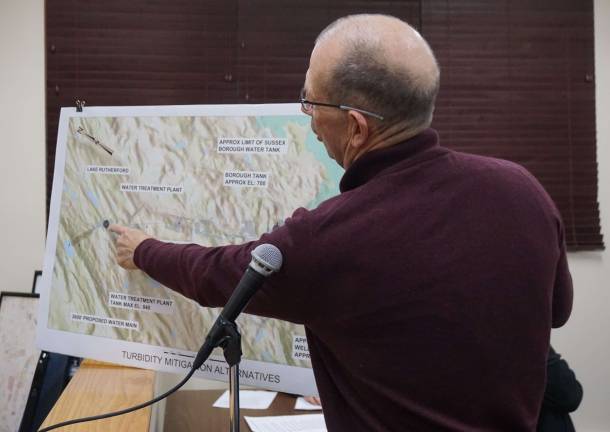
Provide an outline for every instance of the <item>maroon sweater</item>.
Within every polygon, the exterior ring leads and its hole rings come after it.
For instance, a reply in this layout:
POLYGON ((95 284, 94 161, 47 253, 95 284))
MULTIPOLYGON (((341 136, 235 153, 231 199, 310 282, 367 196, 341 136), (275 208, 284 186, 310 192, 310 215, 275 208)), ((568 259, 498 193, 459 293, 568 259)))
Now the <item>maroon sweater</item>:
POLYGON ((551 326, 560 326, 569 318, 572 302, 572 286, 565 253, 562 223, 557 210, 539 183, 523 168, 511 162, 455 152, 439 146, 436 132, 429 130, 401 144, 365 154, 347 170, 341 182, 341 193, 313 210, 297 209, 284 225, 253 243, 215 248, 165 243, 149 238, 135 252, 136 265, 163 284, 206 306, 223 306, 250 261, 250 251, 260 242, 274 243, 284 254, 283 270, 271 277, 250 303, 247 312, 305 324, 315 375, 329 431, 534 431, 544 391, 546 360, 551 326))

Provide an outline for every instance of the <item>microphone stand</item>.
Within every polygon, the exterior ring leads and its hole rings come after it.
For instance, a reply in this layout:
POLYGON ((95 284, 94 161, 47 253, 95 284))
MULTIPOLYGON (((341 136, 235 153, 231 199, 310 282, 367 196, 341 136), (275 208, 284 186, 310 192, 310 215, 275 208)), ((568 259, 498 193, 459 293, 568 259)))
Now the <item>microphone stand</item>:
POLYGON ((264 278, 279 270, 282 264, 282 255, 278 248, 270 244, 260 244, 251 252, 252 260, 231 296, 209 332, 202 347, 198 353, 193 363, 193 368, 199 368, 215 347, 222 347, 225 359, 230 367, 230 432, 239 432, 240 425, 239 406, 239 365, 242 353, 241 348, 241 337, 235 323, 237 317, 263 282, 264 278))
POLYGON ((214 336, 216 340, 214 346, 223 348, 223 353, 226 361, 230 367, 229 378, 229 392, 230 406, 229 410, 230 418, 230 432, 239 432, 240 428, 239 388, 239 365, 242 353, 241 346, 241 336, 235 322, 226 320, 221 314, 214 326, 215 328, 214 336))

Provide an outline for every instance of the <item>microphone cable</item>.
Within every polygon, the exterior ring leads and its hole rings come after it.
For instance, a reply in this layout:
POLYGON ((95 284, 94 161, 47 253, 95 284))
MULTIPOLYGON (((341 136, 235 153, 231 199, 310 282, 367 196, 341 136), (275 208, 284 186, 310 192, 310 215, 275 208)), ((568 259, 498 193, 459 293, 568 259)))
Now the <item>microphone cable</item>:
POLYGON ((167 397, 182 387, 203 364, 208 358, 215 347, 216 340, 214 342, 209 334, 193 361, 193 365, 191 369, 187 374, 184 379, 172 388, 164 393, 148 401, 131 407, 116 411, 98 415, 69 420, 46 427, 37 431, 40 432, 47 432, 62 427, 75 424, 104 419, 129 413, 151 405, 167 397))
POLYGON ((166 392, 146 402, 121 410, 98 415, 69 420, 39 429, 38 432, 46 432, 69 425, 104 419, 129 413, 149 406, 167 397, 179 389, 191 378, 194 373, 200 366, 198 366, 194 363, 192 368, 182 381, 166 392))

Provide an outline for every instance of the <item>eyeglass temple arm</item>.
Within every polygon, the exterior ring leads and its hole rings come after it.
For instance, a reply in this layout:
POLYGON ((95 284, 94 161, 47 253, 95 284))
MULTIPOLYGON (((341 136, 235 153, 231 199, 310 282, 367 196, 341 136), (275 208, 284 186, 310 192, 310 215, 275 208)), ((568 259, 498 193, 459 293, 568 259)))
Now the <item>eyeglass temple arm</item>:
POLYGON ((384 120, 384 117, 378 114, 372 112, 357 108, 345 105, 339 105, 339 108, 343 110, 351 110, 359 112, 365 114, 369 115, 380 120, 384 120))

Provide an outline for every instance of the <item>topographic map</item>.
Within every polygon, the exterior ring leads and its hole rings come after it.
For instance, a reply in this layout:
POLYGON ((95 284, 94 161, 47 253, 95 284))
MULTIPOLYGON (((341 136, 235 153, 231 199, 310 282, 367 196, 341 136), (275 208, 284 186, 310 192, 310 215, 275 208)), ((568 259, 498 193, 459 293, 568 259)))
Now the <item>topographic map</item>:
MULTIPOLYGON (((299 113, 297 104, 229 106, 87 108, 82 114, 70 109, 62 109, 44 270, 39 343, 45 349, 163 370, 185 370, 217 316, 219 309, 204 308, 154 281, 140 271, 125 271, 115 263, 114 236, 105 228, 110 222, 139 228, 162 240, 181 243, 195 243, 211 246, 241 243, 256 239, 289 216, 298 207, 314 207, 320 202, 338 193, 337 185, 342 172, 310 130, 308 117, 299 113)), ((263 373, 271 374, 274 365, 308 369, 310 365, 303 328, 291 323, 243 314, 237 321, 242 335, 243 358, 263 367, 263 373)), ((264 387, 295 390, 280 374, 291 370, 281 368, 278 377, 261 380, 264 387)), ((222 370, 206 363, 201 371, 212 377, 223 375, 222 370)))

